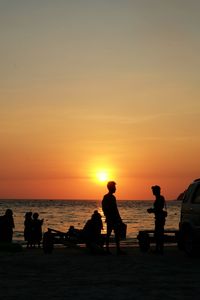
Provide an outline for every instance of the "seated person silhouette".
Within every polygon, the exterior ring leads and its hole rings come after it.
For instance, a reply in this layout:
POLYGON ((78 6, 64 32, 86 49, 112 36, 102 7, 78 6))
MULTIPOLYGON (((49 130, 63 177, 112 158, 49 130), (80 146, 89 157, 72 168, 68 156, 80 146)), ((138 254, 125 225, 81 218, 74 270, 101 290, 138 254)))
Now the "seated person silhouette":
POLYGON ((75 244, 79 243, 82 241, 82 237, 81 234, 82 230, 78 229, 73 226, 70 226, 66 234, 66 238, 68 242, 69 241, 75 244))
POLYGON ((100 213, 96 210, 95 210, 91 217, 92 218, 88 220, 85 225, 82 232, 85 243, 87 248, 94 254, 99 254, 104 253, 103 246, 104 242, 103 238, 101 234, 101 230, 103 229, 103 225, 100 213))
POLYGON ((43 238, 43 250, 45 254, 51 254, 54 248, 54 241, 53 236, 50 229, 48 229, 48 231, 44 233, 43 238))

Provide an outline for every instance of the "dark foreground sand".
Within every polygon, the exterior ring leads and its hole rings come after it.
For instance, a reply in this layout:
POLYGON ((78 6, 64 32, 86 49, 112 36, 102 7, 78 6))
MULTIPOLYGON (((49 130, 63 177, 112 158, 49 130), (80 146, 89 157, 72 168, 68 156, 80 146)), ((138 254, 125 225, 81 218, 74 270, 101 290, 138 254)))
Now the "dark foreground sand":
POLYGON ((168 299, 200 299, 200 258, 190 258, 176 248, 171 246, 165 249, 165 256, 158 256, 152 253, 141 253, 138 247, 130 247, 126 249, 127 255, 121 256, 117 256, 112 248, 113 255, 107 256, 93 256, 89 254, 85 248, 78 249, 64 248, 56 248, 51 255, 45 255, 41 249, 24 250, 17 253, 0 253, 0 299, 17 299, 21 300, 42 299, 103 299, 107 300, 112 299, 159 299, 163 300, 168 299))

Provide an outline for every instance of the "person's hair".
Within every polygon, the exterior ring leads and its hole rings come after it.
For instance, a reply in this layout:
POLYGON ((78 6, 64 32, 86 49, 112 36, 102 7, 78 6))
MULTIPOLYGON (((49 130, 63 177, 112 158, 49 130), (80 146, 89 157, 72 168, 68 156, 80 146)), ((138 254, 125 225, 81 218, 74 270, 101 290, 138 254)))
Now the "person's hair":
POLYGON ((107 183, 107 187, 108 189, 112 188, 116 186, 116 183, 114 181, 110 181, 107 183))
POLYGON ((8 216, 12 216, 13 215, 13 211, 10 209, 6 209, 5 215, 8 216))
POLYGON ((156 185, 151 187, 152 191, 159 192, 160 192, 161 189, 160 186, 156 185))
POLYGON ((37 212, 33 214, 33 217, 34 219, 39 217, 39 214, 37 212))

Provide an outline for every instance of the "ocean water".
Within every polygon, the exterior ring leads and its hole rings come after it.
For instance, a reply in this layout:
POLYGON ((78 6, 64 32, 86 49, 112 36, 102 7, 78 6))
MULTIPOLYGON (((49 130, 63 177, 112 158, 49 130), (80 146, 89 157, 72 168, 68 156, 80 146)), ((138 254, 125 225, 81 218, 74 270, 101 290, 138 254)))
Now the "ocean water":
MULTIPOLYGON (((24 216, 27 211, 38 212, 40 219, 44 219, 43 232, 45 232, 48 227, 61 231, 66 232, 71 225, 75 226, 75 228, 82 229, 87 220, 91 217, 93 211, 97 209, 101 213, 104 226, 102 233, 106 233, 106 228, 105 219, 101 207, 101 201, 91 200, 0 200, 0 215, 3 215, 6 209, 10 207, 13 211, 15 224, 13 239, 15 241, 23 241, 24 220, 24 216)), ((152 207, 154 201, 139 201, 141 200, 126 201, 117 201, 119 211, 123 220, 127 225, 127 240, 136 239, 139 230, 148 229, 153 229, 154 225, 154 214, 147 214, 147 208, 152 207)), ((181 203, 178 201, 167 201, 167 208, 168 214, 165 227, 167 229, 178 229, 180 214, 180 209, 181 203)))

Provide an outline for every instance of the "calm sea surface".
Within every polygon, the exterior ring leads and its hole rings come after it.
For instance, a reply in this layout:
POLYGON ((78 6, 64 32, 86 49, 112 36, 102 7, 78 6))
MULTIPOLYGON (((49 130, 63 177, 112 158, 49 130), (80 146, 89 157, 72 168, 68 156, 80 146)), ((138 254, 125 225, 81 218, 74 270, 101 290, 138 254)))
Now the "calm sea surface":
MULTIPOLYGON (((43 232, 49 227, 58 230, 65 232, 67 231, 70 225, 72 225, 76 228, 81 229, 96 208, 101 213, 104 224, 104 228, 103 232, 105 232, 106 228, 105 220, 101 208, 101 201, 89 200, 0 200, 0 215, 4 214, 4 213, 7 208, 12 208, 14 215, 15 227, 13 240, 23 241, 24 220, 24 216, 27 211, 38 212, 40 219, 44 219, 43 232)), ((117 201, 120 214, 123 220, 127 225, 127 239, 135 239, 139 230, 146 229, 152 229, 154 226, 154 219, 153 214, 147 214, 147 208, 152 207, 153 201, 140 201, 134 200, 132 201, 117 201)), ((180 214, 180 209, 181 203, 178 201, 168 201, 167 204, 168 215, 165 228, 168 229, 178 229, 178 226, 180 214)))

